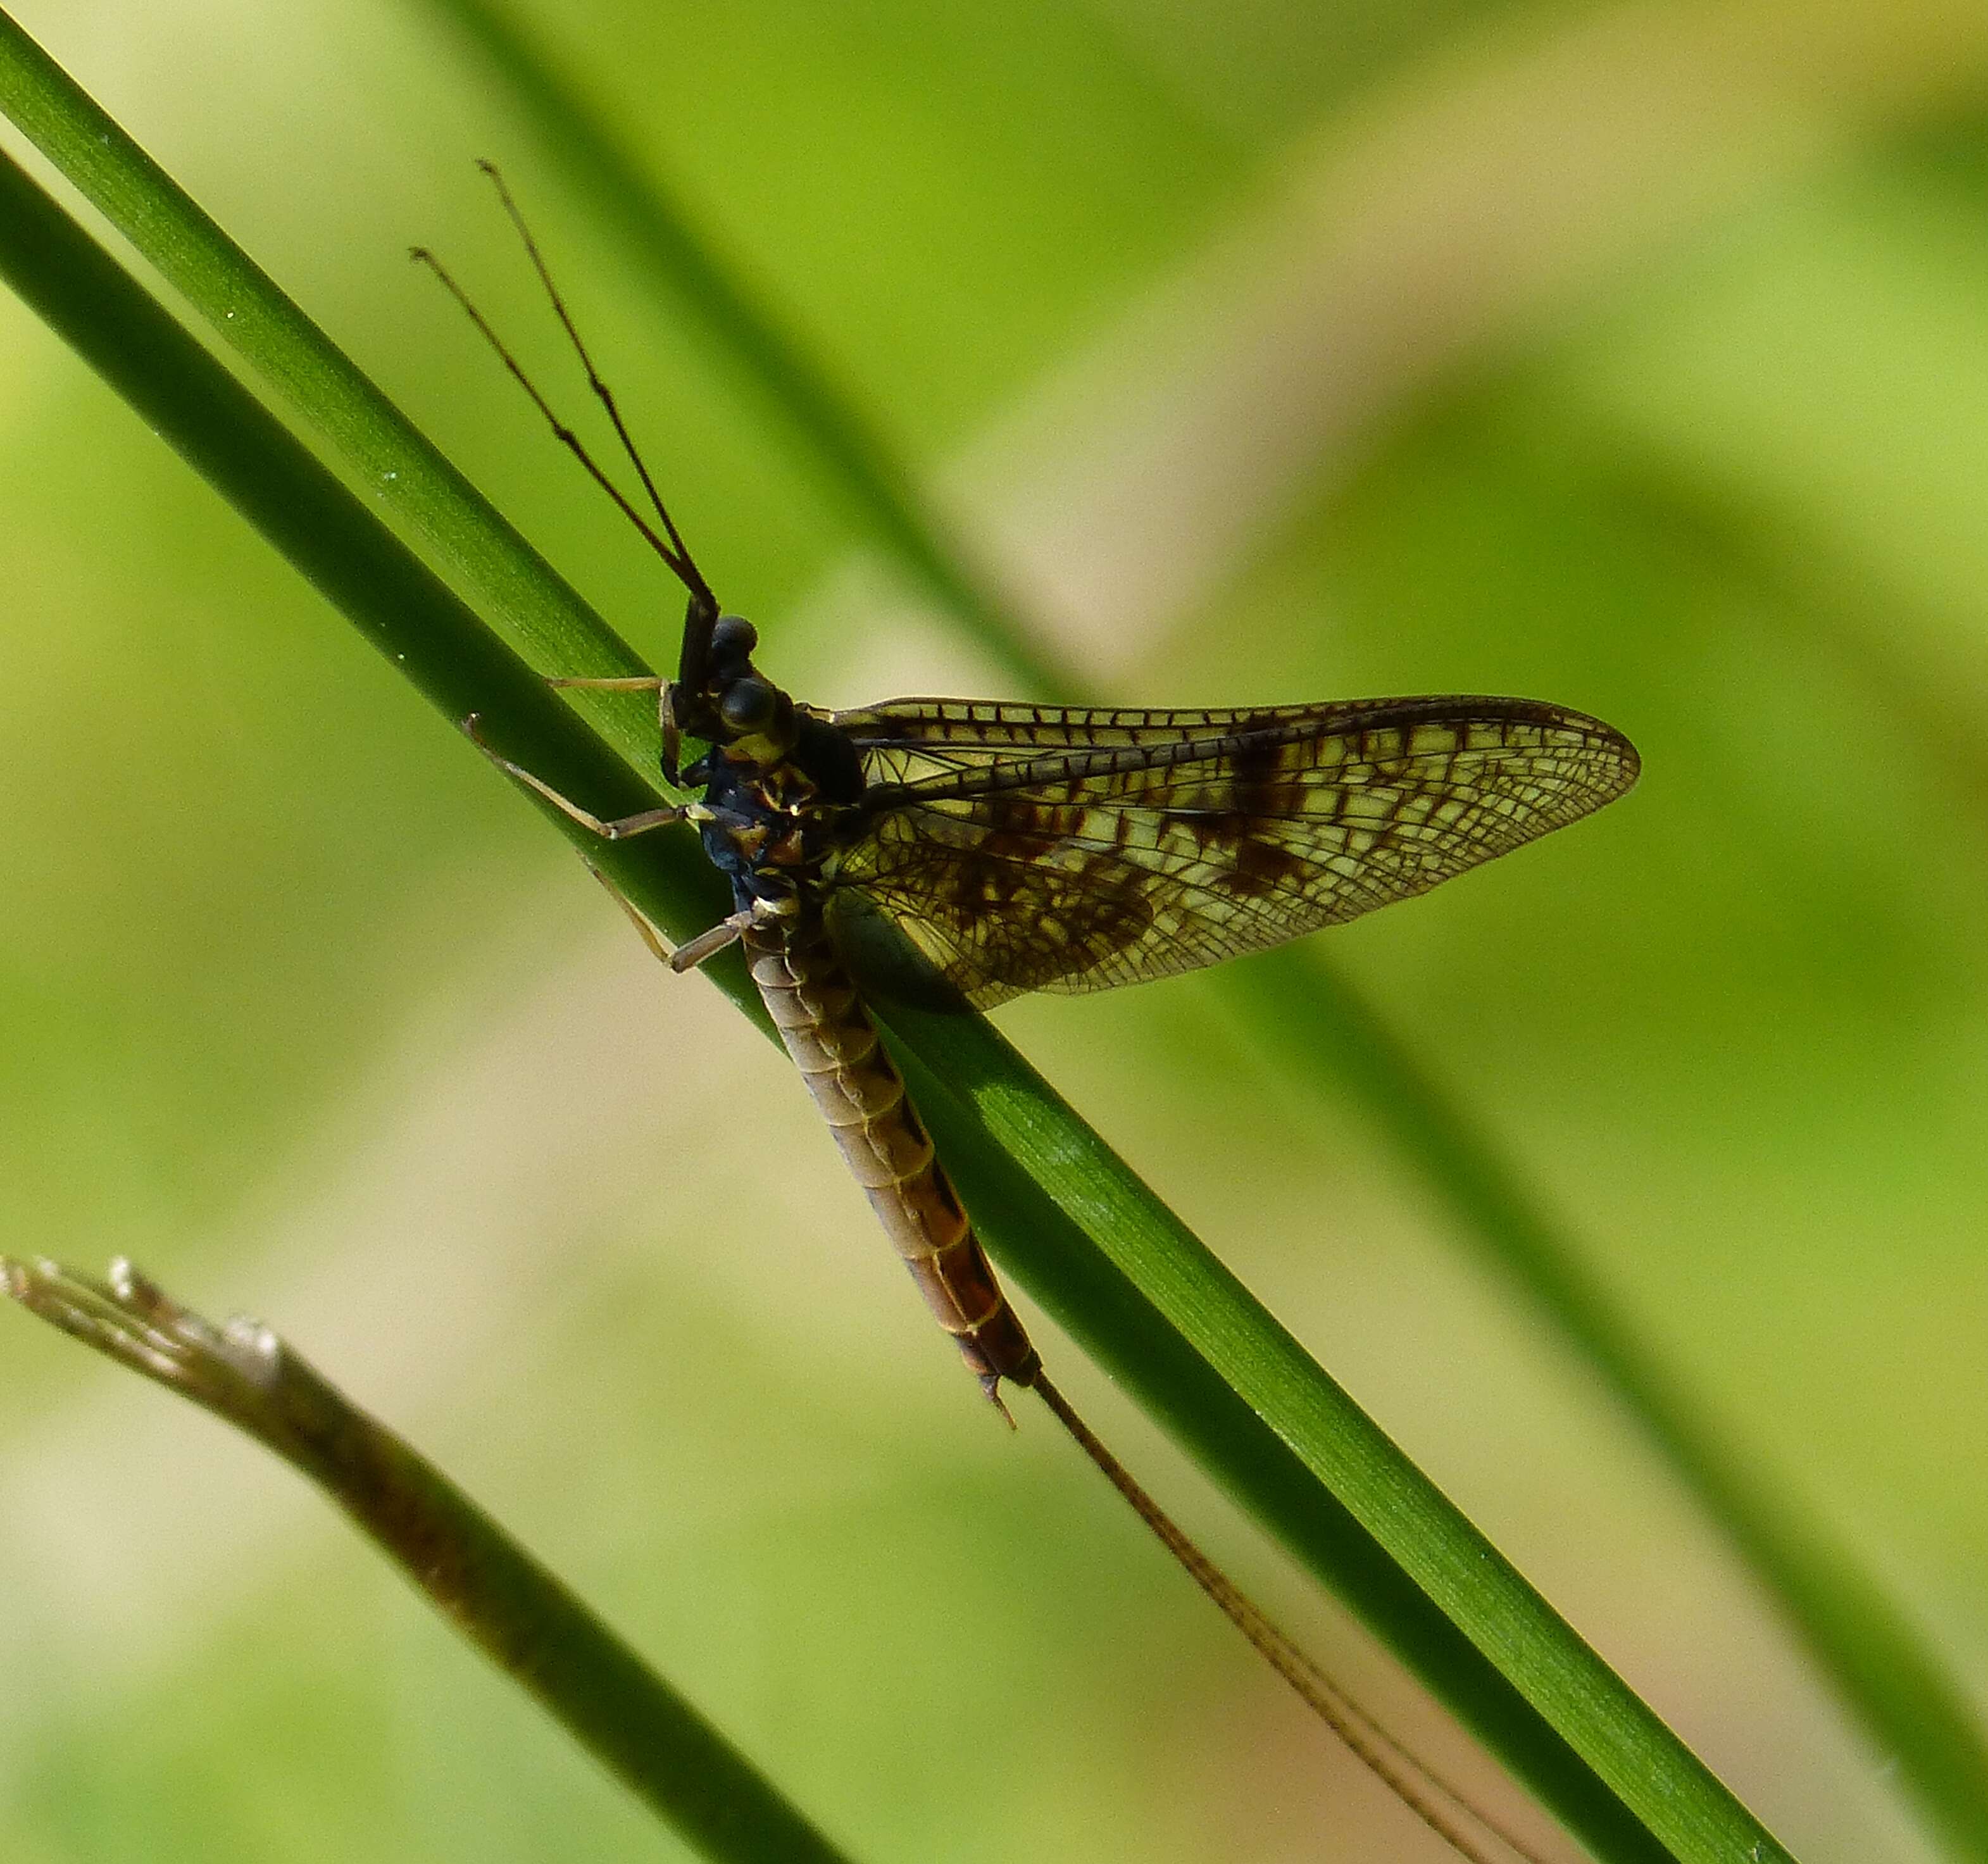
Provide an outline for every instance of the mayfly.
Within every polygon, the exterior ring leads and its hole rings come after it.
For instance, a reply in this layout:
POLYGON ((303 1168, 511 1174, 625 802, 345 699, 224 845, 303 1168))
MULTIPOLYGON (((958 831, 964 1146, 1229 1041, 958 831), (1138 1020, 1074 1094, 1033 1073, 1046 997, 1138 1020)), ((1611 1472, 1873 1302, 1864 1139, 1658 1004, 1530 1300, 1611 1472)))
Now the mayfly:
POLYGON ((1611 726, 1572 710, 1516 698, 1430 696, 1215 710, 1131 710, 913 698, 837 712, 797 702, 758 668, 753 626, 722 608, 662 499, 502 177, 485 164, 644 493, 654 523, 616 487, 432 253, 416 247, 571 452, 686 589, 688 601, 674 678, 556 678, 554 685, 656 692, 663 779, 691 799, 605 820, 485 746, 493 763, 591 832, 610 841, 685 824, 731 888, 733 912, 674 951, 629 907, 657 955, 681 973, 738 943, 782 1040, 910 1274, 989 1399, 1006 1414, 1002 1386, 1033 1390, 1214 1602, 1372 1770, 1461 1856, 1485 1856, 1449 1815, 1453 1806, 1523 1856, 1526 1849, 1439 1780, 1341 1693, 1194 1544, 1090 1431, 1055 1385, 991 1265, 864 1003, 877 985, 980 1010, 1027 991, 1088 992, 1176 974, 1269 947, 1412 895, 1586 815, 1626 792, 1639 771, 1635 748, 1611 726))

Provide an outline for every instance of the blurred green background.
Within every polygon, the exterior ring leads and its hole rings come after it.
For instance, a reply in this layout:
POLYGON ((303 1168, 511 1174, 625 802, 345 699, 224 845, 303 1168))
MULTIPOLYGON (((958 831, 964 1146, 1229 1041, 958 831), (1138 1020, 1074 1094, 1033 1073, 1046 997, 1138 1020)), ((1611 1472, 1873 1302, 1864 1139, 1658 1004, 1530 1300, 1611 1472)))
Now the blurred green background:
MULTIPOLYGON (((1988 22, 1977 8, 1893 4, 1199 5, 1180 0, 517 7, 557 66, 689 204, 743 276, 786 305, 1037 617, 1049 648, 1124 704, 1244 703, 1391 692, 1512 691, 1592 709, 1628 731, 1646 759, 1631 800, 1516 860, 1329 937, 1333 952, 1577 1237, 1718 1434, 1806 1499, 1871 1564, 1966 1683, 1988 1678, 1988 22)), ((1036 1415, 1010 1439, 935 1335, 784 1064, 697 981, 679 983, 478 759, 12 299, 0 303, 0 1247, 97 1264, 116 1251, 208 1308, 265 1317, 444 1463, 759 1757, 838 1838, 872 1859, 1264 1860, 1446 1856, 1333 1751, 1036 1415)), ((729 605, 768 639, 765 663, 830 704, 925 690, 998 695, 1003 678, 867 550, 783 427, 678 306, 657 300, 438 11, 418 1, 38 0, 19 16, 650 653, 668 658, 680 598, 570 466, 433 286, 401 256, 434 245, 577 411, 583 394, 471 157, 502 161, 729 605)), ((41 1859, 535 1859, 674 1855, 634 1805, 423 1609, 297 1482, 218 1426, 21 1319, 0 1316, 0 1856, 41 1859)), ((1074 1002, 1024 1002, 1003 1025, 1627 1676, 1800 1856, 1909 1860, 1932 1855, 1891 1794, 1888 1761, 1848 1723, 1721 1536, 1523 1300, 1472 1253, 1361 1111, 1256 1054, 1204 979, 1074 1002)), ((1109 1439, 1408 1734, 1498 1795, 1411 1686, 1053 1337, 1047 1354, 1109 1439)))

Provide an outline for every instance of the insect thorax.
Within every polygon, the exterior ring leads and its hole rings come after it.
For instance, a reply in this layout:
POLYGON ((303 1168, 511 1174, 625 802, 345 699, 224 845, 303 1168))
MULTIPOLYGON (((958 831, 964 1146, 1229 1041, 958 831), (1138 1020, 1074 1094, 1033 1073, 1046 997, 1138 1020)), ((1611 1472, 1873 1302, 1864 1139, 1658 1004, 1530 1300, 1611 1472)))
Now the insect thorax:
POLYGON ((824 867, 860 820, 864 780, 855 746, 827 719, 796 707, 792 743, 766 759, 754 754, 765 741, 715 744, 683 775, 704 787, 701 840, 707 857, 732 881, 736 905, 744 910, 756 899, 777 899, 820 893, 824 867))

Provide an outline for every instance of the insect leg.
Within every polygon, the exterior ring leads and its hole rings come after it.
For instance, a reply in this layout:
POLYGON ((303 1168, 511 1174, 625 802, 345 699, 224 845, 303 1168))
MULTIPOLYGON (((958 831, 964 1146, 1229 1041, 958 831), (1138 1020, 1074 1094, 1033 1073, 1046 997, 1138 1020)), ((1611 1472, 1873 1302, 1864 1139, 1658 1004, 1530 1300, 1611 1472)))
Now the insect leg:
POLYGON ((462 721, 462 729, 472 741, 495 766, 534 791, 581 826, 607 841, 617 841, 684 821, 691 806, 679 804, 665 805, 617 818, 604 819, 577 805, 533 773, 498 753, 483 742, 477 732, 478 715, 472 713, 462 721))
POLYGON ((599 691, 654 691, 657 693, 659 727, 662 742, 661 766, 666 779, 673 783, 678 780, 679 737, 672 700, 674 683, 669 678, 654 675, 624 676, 548 676, 546 684, 557 688, 599 691))
POLYGON ((600 691, 658 691, 666 688, 671 682, 661 676, 653 675, 620 676, 546 676, 546 685, 556 688, 600 691))
POLYGON ((633 903, 609 874, 588 861, 587 869, 610 895, 631 922, 651 954, 679 975, 695 969, 739 939, 746 930, 771 915, 759 902, 752 909, 733 914, 683 944, 672 948, 647 915, 633 903))
POLYGON ((588 871, 610 895, 627 916, 652 955, 661 962, 671 965, 675 952, 653 922, 627 896, 610 876, 583 854, 581 858, 588 871))
POLYGON ((740 939, 746 932, 781 915, 778 908, 766 900, 756 900, 750 908, 729 915, 676 949, 668 959, 671 969, 680 973, 692 969, 740 939))

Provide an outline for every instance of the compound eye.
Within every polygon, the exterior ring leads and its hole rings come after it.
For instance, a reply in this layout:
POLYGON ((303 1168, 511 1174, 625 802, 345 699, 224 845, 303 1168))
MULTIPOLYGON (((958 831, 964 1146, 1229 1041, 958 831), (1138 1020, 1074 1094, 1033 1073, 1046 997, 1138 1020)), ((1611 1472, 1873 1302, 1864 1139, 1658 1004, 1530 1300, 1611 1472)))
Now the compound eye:
POLYGON ((733 682, 718 701, 718 711, 726 723, 736 730, 749 731, 761 729, 772 722, 777 704, 777 693, 770 683, 756 678, 746 678, 733 682))
POLYGON ((757 631, 749 622, 739 615, 722 614, 713 625, 710 648, 713 658, 720 661, 740 659, 749 656, 757 645, 757 631))

